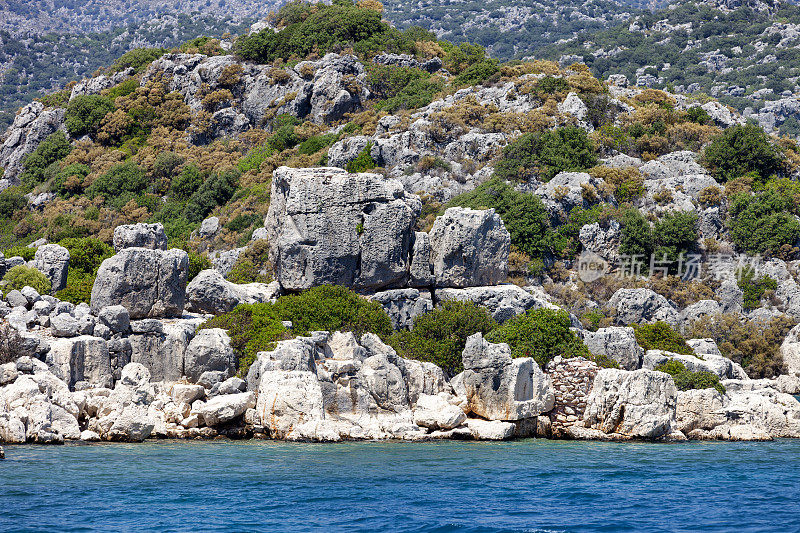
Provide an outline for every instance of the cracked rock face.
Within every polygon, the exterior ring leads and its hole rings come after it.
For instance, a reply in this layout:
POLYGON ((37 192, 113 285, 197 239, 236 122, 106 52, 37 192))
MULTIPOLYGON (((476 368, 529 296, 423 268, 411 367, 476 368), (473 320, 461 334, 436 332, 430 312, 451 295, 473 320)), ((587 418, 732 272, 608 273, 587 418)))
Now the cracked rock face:
MULTIPOLYGON (((63 126, 65 112, 64 108, 46 109, 41 102, 32 102, 20 110, 11 126, 8 130, 3 143, 0 147, 0 167, 4 168, 3 180, 7 186, 17 184, 19 175, 23 169, 22 162, 25 156, 31 153, 50 135, 54 133, 63 126)), ((6 188, 0 185, 0 190, 6 188)))
POLYGON ((350 174, 343 170, 331 168, 309 169, 293 169, 282 167, 275 171, 272 183, 271 200, 266 225, 270 246, 270 258, 274 265, 277 279, 284 289, 299 290, 322 284, 337 284, 362 289, 376 289, 402 287, 408 280, 410 266, 414 223, 421 210, 421 201, 415 196, 405 193, 400 182, 375 174, 350 174))

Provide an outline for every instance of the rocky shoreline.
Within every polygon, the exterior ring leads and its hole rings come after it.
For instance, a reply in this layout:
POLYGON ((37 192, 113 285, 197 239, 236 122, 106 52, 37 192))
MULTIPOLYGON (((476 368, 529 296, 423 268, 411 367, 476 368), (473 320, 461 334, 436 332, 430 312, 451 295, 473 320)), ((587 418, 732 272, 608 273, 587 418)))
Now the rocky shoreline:
MULTIPOLYGON (((800 403, 789 393, 797 393, 799 378, 787 375, 775 380, 751 380, 740 366, 721 356, 713 339, 689 340, 694 356, 640 348, 630 327, 601 328, 594 332, 575 328, 591 352, 609 357, 621 368, 603 368, 589 359, 555 357, 542 368, 532 357, 513 358, 508 344, 487 342, 480 332, 470 336, 461 356, 464 371, 450 377, 432 363, 403 358, 376 335, 321 331, 278 342, 272 350, 262 352, 240 378, 230 337, 225 329, 201 327, 205 320, 240 303, 271 301, 286 290, 337 282, 372 290, 371 298, 383 303, 395 324, 403 324, 419 310, 423 292, 475 300, 500 320, 541 307, 555 307, 539 289, 496 284, 508 275, 508 232, 494 212, 452 208, 436 221, 430 234, 414 234, 411 226, 417 207, 412 197, 368 174, 350 175, 338 170, 280 171, 273 183, 273 201, 267 221, 278 282, 236 286, 212 271, 204 271, 188 284, 186 252, 167 249, 161 225, 119 226, 114 236, 116 254, 101 264, 90 303, 75 306, 29 288, 4 294, 2 327, 11 361, 0 366, 0 442, 53 444, 71 440, 137 442, 152 438, 269 438, 294 441, 477 439, 494 440, 535 437, 566 439, 676 441, 691 439, 760 440, 800 436, 800 403), (722 388, 678 390, 671 375, 653 369, 671 359, 720 377, 722 388), (360 217, 364 233, 347 242, 355 217, 360 217), (333 198, 357 197, 358 201, 325 209, 333 198), (297 209, 297 196, 322 212, 297 209), (314 191, 328 191, 331 197, 313 200, 314 191), (361 193, 345 195, 348 186, 361 193), (359 269, 340 259, 348 256, 359 269), (367 246, 374 237, 381 247, 367 246)), ((57 245, 40 246, 33 264, 55 281, 67 273, 69 258, 57 245)), ((646 289, 619 289, 618 307, 631 313, 654 313, 652 307, 633 303, 646 289)), ((787 355, 798 346, 791 334, 784 345, 787 355)))

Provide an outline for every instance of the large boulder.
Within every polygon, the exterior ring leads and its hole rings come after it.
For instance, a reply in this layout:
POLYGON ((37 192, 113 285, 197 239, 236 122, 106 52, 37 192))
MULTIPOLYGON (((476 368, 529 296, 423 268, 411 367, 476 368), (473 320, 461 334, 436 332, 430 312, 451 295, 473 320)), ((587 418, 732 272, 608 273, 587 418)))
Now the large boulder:
POLYGON ((595 333, 584 329, 580 332, 584 343, 592 354, 599 355, 604 355, 618 362, 621 368, 628 370, 634 370, 641 368, 644 351, 637 343, 633 328, 629 327, 610 327, 598 329, 595 333))
POLYGON ((265 303, 279 296, 280 288, 277 283, 266 284, 262 283, 236 284, 225 279, 221 273, 215 269, 202 270, 187 286, 186 293, 190 311, 217 314, 228 312, 240 304, 265 303))
POLYGON ((113 242, 115 251, 118 252, 126 248, 146 248, 156 250, 167 250, 167 238, 163 227, 161 223, 152 224, 138 223, 134 224, 117 226, 114 231, 113 242))
POLYGON ((50 342, 50 350, 47 356, 47 362, 54 374, 65 382, 71 388, 82 381, 91 386, 110 387, 114 384, 107 341, 101 338, 83 335, 78 337, 59 339, 55 339, 50 342))
POLYGON ((128 310, 131 319, 158 317, 180 316, 183 312, 188 271, 188 256, 186 251, 175 249, 165 251, 140 248, 126 248, 110 258, 104 260, 99 269, 91 294, 91 307, 93 314, 97 315, 103 308, 114 305, 122 305, 128 310))
POLYGON ((472 287, 460 289, 454 288, 445 288, 435 291, 438 301, 469 301, 486 308, 497 322, 501 323, 531 309, 547 308, 552 309, 559 309, 539 293, 535 294, 513 284, 481 287, 472 287))
POLYGON ((194 317, 169 321, 164 321, 149 319, 135 321, 130 324, 132 332, 127 338, 130 352, 128 358, 129 362, 141 364, 147 370, 152 380, 171 382, 179 380, 185 373, 185 362, 187 349, 202 319, 194 317))
POLYGON ((800 376, 800 325, 793 328, 784 340, 781 346, 781 353, 786 370, 789 375, 800 376))
POLYGON ((642 288, 632 289, 623 288, 616 291, 607 304, 610 309, 615 310, 615 321, 621 325, 652 323, 659 321, 663 321, 673 326, 677 326, 678 320, 678 313, 666 298, 649 289, 642 288))
POLYGON ((675 360, 681 362, 690 372, 709 372, 716 375, 721 379, 748 379, 747 374, 741 366, 733 361, 721 355, 712 353, 706 353, 695 356, 693 355, 679 354, 661 350, 648 350, 643 359, 642 368, 653 369, 671 360, 675 360))
POLYGON ((47 244, 37 248, 33 262, 33 266, 47 276, 51 283, 51 292, 54 293, 65 288, 66 286, 70 257, 69 251, 65 248, 56 244, 47 244))
POLYGON ((532 358, 522 358, 512 359, 508 344, 492 344, 484 340, 479 332, 468 338, 462 357, 464 371, 460 376, 457 393, 462 392, 466 398, 468 410, 476 415, 491 420, 515 421, 532 418, 551 410, 554 405, 554 395, 550 378, 543 372, 532 358))
POLYGON ((274 266, 277 279, 284 289, 300 290, 327 283, 366 289, 401 287, 407 283, 409 275, 414 223, 421 210, 420 198, 405 193, 400 182, 375 174, 350 174, 343 170, 334 168, 296 169, 281 167, 273 173, 271 201, 266 221, 266 226, 270 244, 270 258, 274 266))
POLYGON ((613 369, 602 369, 598 373, 587 401, 584 417, 586 427, 622 437, 653 439, 664 437, 672 433, 676 415, 677 391, 671 376, 667 374, 644 369, 633 371, 613 369))
POLYGON ((217 328, 201 330, 191 341, 187 347, 184 362, 184 374, 191 380, 195 382, 206 372, 211 371, 221 372, 227 377, 235 374, 236 359, 230 343, 230 338, 225 330, 217 328))
POLYGON ((213 398, 206 403, 202 403, 194 409, 203 419, 206 425, 210 427, 229 422, 243 415, 248 410, 256 407, 256 394, 253 392, 243 392, 241 393, 220 395, 213 398))
POLYGON ((378 292, 371 296, 372 299, 380 303, 391 319, 394 329, 412 329, 415 319, 433 309, 433 301, 429 291, 414 289, 393 289, 386 291, 378 292))
POLYGON ((436 219, 430 232, 431 258, 436 285, 442 287, 454 287, 459 288, 475 286, 495 285, 505 281, 508 275, 508 258, 510 247, 510 235, 499 216, 493 209, 481 210, 454 207, 446 210, 444 214, 436 219))

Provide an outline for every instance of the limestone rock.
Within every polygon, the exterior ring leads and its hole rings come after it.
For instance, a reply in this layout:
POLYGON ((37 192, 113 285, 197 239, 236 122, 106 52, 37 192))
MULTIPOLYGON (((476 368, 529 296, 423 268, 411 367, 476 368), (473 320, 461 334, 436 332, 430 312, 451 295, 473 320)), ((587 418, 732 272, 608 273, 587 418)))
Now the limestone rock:
POLYGON ((268 284, 260 283, 236 284, 224 279, 223 275, 215 269, 208 269, 200 272, 186 287, 186 296, 191 311, 215 314, 220 314, 231 311, 236 306, 243 303, 263 303, 275 299, 280 293, 280 286, 275 282, 268 284))
POLYGON ((437 218, 430 232, 431 252, 431 261, 437 286, 458 288, 487 285, 495 285, 506 280, 508 273, 508 257, 510 246, 510 236, 499 216, 493 209, 485 210, 475 210, 457 207, 453 207, 437 218))
POLYGON ((64 108, 46 109, 41 102, 32 102, 20 109, 5 136, 5 140, 0 148, 0 167, 5 168, 2 178, 12 185, 19 184, 18 178, 23 169, 22 163, 25 156, 36 150, 40 143, 63 126, 65 112, 64 108))
POLYGON ((490 421, 471 418, 466 420, 465 424, 473 436, 477 440, 485 440, 494 441, 507 440, 514 437, 516 428, 515 424, 510 422, 496 421, 490 421))
POLYGON ((585 427, 599 430, 607 434, 617 434, 628 437, 654 439, 668 435, 675 425, 677 393, 673 380, 668 374, 646 370, 629 371, 614 369, 602 369, 598 373, 587 401, 587 406, 584 415, 585 427))
POLYGON ((66 248, 56 244, 48 244, 37 248, 33 262, 33 266, 47 276, 51 283, 51 292, 54 293, 66 287, 67 276, 69 267, 70 254, 66 248))
POLYGON ((608 356, 619 363, 621 368, 625 370, 635 370, 641 368, 644 351, 637 343, 633 328, 629 327, 611 327, 599 329, 595 332, 585 330, 580 332, 584 343, 592 354, 608 356))
POLYGON ((789 375, 793 375, 800 376, 800 325, 793 328, 784 340, 781 346, 781 353, 786 370, 789 375))
POLYGON ((211 371, 220 371, 227 377, 235 373, 236 359, 227 333, 224 329, 214 328, 201 330, 191 341, 186 350, 184 369, 185 374, 191 381, 197 381, 204 372, 211 371))
POLYGON ((76 383, 85 382, 92 386, 109 387, 113 386, 113 378, 108 345, 105 339, 85 335, 77 337, 53 340, 50 344, 51 348, 47 356, 47 362, 55 375, 66 382, 69 387, 74 387, 76 383))
POLYGON ((673 326, 677 326, 678 313, 667 299, 651 290, 642 288, 634 289, 623 289, 615 291, 608 303, 608 307, 616 311, 615 319, 618 324, 623 325, 649 323, 653 323, 657 321, 663 321, 673 326))
POLYGON ((256 404, 256 396, 254 392, 244 392, 237 394, 219 395, 205 403, 197 409, 197 413, 201 415, 207 426, 213 426, 228 422, 243 415, 247 409, 255 408, 256 404))
POLYGON ((101 309, 98 316, 102 323, 108 327, 113 333, 127 333, 130 328, 130 315, 128 311, 124 306, 118 305, 111 305, 101 309))
POLYGON ((386 291, 378 292, 371 296, 370 298, 380 303, 391 319, 392 323, 394 329, 412 329, 413 325, 415 319, 433 309, 433 302, 429 291, 414 289, 393 289, 386 291))
POLYGON ((151 224, 138 223, 136 224, 117 226, 114 231, 113 243, 115 251, 118 252, 126 248, 146 248, 154 250, 167 250, 167 238, 161 223, 151 224))
POLYGON ((92 290, 91 301, 92 312, 97 315, 103 308, 114 305, 122 305, 127 309, 131 318, 161 317, 178 316, 183 312, 188 268, 188 256, 185 251, 176 249, 165 251, 140 248, 126 248, 110 258, 103 261, 100 267, 92 290))
POLYGON ((284 289, 299 290, 327 283, 374 290, 403 286, 408 280, 414 223, 421 210, 421 200, 404 192, 401 183, 376 174, 350 174, 340 169, 327 168, 311 169, 292 169, 281 166, 273 175, 270 205, 266 222, 270 245, 270 258, 274 266, 277 279, 284 289))
POLYGON ((455 428, 462 424, 466 420, 466 416, 463 411, 458 407, 449 403, 444 397, 437 395, 422 395, 418 398, 414 412, 414 423, 420 426, 433 430, 447 430, 455 428))
POLYGON ((470 301, 481 307, 485 307, 497 322, 501 323, 531 309, 549 308, 554 310, 559 308, 539 294, 534 294, 520 287, 510 284, 481 287, 471 287, 462 289, 446 288, 437 290, 436 295, 439 300, 470 301))
POLYGON ((481 334, 477 333, 468 338, 462 357, 465 370, 462 375, 462 381, 469 411, 486 419, 512 421, 532 418, 553 408, 554 402, 554 394, 549 376, 545 375, 532 358, 522 358, 512 359, 510 349, 507 344, 491 344, 484 340, 481 334))

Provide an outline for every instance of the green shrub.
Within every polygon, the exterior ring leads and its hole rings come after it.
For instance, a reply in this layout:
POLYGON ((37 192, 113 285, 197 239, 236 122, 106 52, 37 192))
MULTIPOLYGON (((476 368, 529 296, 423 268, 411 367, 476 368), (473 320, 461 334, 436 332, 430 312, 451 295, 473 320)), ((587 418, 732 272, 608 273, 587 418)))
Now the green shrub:
POLYGON ((68 166, 59 171, 56 175, 52 185, 52 190, 65 198, 71 197, 83 191, 83 182, 91 170, 87 165, 75 163, 68 166))
POLYGON ((706 147, 703 157, 704 163, 716 178, 722 181, 728 181, 745 175, 752 172, 763 182, 773 175, 780 174, 785 170, 785 157, 782 151, 772 143, 769 136, 758 126, 751 124, 745 125, 736 125, 725 130, 706 147))
POLYGON ((125 53, 115 61, 111 68, 111 72, 117 72, 125 70, 132 67, 137 74, 145 70, 151 63, 165 54, 168 50, 161 48, 136 48, 125 53))
POLYGON ((19 187, 11 187, 0 192, 0 219, 10 219, 16 211, 23 209, 27 206, 27 200, 19 187))
POLYGON ((557 93, 565 93, 569 91, 569 83, 562 77, 555 77, 547 75, 538 80, 533 90, 534 93, 540 95, 551 95, 557 93))
POLYGON ((77 269, 70 269, 68 274, 65 288, 56 292, 54 296, 63 301, 67 301, 76 305, 82 303, 90 303, 92 290, 96 276, 77 269))
POLYGON ((70 272, 79 270, 86 274, 95 275, 102 262, 102 261, 114 255, 114 251, 112 247, 96 238, 90 237, 82 238, 70 238, 62 240, 58 244, 69 250, 70 256, 69 268, 70 272))
POLYGON ((630 208, 623 213, 619 253, 623 256, 635 257, 644 261, 648 261, 653 249, 653 234, 652 229, 649 223, 638 209, 630 208))
POLYGON ((777 281, 765 275, 755 278, 755 269, 747 267, 742 267, 736 273, 738 286, 743 292, 743 306, 745 310, 752 310, 761 307, 761 299, 767 290, 777 290, 777 281))
POLYGON ((48 137, 31 153, 24 157, 23 162, 23 171, 20 176, 20 180, 25 186, 32 187, 49 180, 48 171, 52 168, 51 177, 58 170, 51 166, 61 160, 69 154, 71 150, 71 145, 62 131, 57 131, 48 137))
POLYGON ((357 337, 371 331, 386 340, 392 332, 391 321, 379 303, 364 299, 346 288, 337 286, 319 286, 299 294, 283 296, 273 303, 239 305, 233 311, 218 316, 205 322, 200 328, 222 328, 228 330, 239 365, 239 374, 244 375, 255 360, 258 352, 271 349, 277 341, 307 334, 313 331, 352 331, 357 337), (292 330, 287 330, 281 323, 287 320, 292 322, 292 330))
POLYGON ((687 255, 695 248, 699 236, 697 227, 698 215, 693 212, 674 212, 666 214, 654 224, 652 235, 653 235, 654 253, 657 260, 661 261, 665 257, 676 266, 680 255, 687 255))
POLYGON ((493 59, 484 59, 483 61, 471 65, 456 77, 453 81, 454 85, 459 86, 467 85, 468 86, 477 85, 489 79, 499 72, 499 65, 497 60, 493 59))
POLYGON ((51 284, 49 280, 43 273, 36 269, 27 267, 22 265, 18 265, 10 269, 5 275, 3 279, 3 288, 5 293, 11 290, 20 290, 26 286, 32 287, 40 294, 49 294, 51 289, 51 284))
POLYGON ((243 173, 253 170, 258 171, 262 163, 274 153, 274 149, 267 142, 262 145, 254 148, 239 160, 237 167, 240 172, 243 173))
POLYGON ((23 258, 26 262, 34 259, 35 253, 35 249, 25 246, 14 246, 4 252, 5 257, 9 258, 17 256, 23 258))
POLYGON ((701 389, 712 388, 723 394, 727 391, 720 381, 717 375, 707 371, 692 372, 687 369, 684 364, 676 360, 671 360, 656 367, 655 370, 666 373, 672 376, 677 389, 683 391, 694 389, 701 389))
POLYGON ((645 350, 662 350, 680 354, 693 355, 693 351, 688 345, 680 334, 668 324, 662 321, 659 321, 653 324, 634 325, 635 336, 638 344, 645 350))
POLYGON ((232 197, 236 190, 240 174, 237 170, 229 170, 218 174, 214 174, 208 177, 202 184, 197 191, 193 193, 186 205, 185 212, 185 218, 190 222, 196 223, 202 221, 215 207, 223 205, 232 197))
POLYGON ((427 77, 412 80, 396 94, 383 100, 376 102, 375 106, 376 110, 395 113, 401 110, 411 110, 423 107, 431 103, 437 93, 444 89, 444 84, 441 78, 433 78, 427 77))
POLYGON ((588 349, 582 342, 570 329, 571 324, 569 315, 563 310, 555 310, 542 308, 529 311, 505 322, 486 336, 486 340, 495 343, 508 343, 512 351, 512 357, 532 357, 542 368, 555 357, 559 355, 566 358, 582 356, 588 358, 592 357, 588 349))
POLYGON ((119 208, 135 196, 145 191, 148 185, 148 181, 142 169, 132 161, 113 166, 104 174, 98 177, 86 190, 87 195, 91 198, 98 196, 105 197, 106 202, 119 208))
POLYGON ((188 164, 183 169, 180 174, 171 180, 170 189, 173 196, 179 200, 186 200, 199 189, 203 182, 201 174, 197 166, 193 164, 188 164))
POLYGON ((495 175, 505 180, 526 181, 537 173, 542 180, 548 181, 561 171, 584 171, 596 165, 598 160, 592 143, 584 130, 573 126, 568 126, 549 131, 524 134, 504 148, 502 156, 495 166, 495 175))
POLYGON ((269 243, 265 240, 257 240, 249 246, 247 250, 239 256, 227 278, 234 283, 252 283, 257 282, 264 283, 268 283, 272 281, 271 273, 272 269, 269 260, 269 243))
POLYGON ((189 261, 188 276, 188 281, 192 280, 202 271, 212 267, 211 261, 205 256, 190 250, 187 252, 189 261))
POLYGON ((783 197, 777 190, 768 190, 756 195, 745 193, 738 193, 732 200, 729 207, 729 213, 730 217, 728 223, 731 239, 739 249, 754 254, 775 254, 785 245, 794 246, 800 237, 800 222, 790 213, 785 211, 793 207, 790 198, 783 197))
POLYGON ((429 313, 416 317, 412 331, 399 331, 393 335, 389 342, 402 357, 434 363, 451 376, 463 371, 462 354, 468 337, 478 332, 486 334, 496 327, 496 323, 485 309, 477 306, 473 302, 445 301, 429 313))
POLYGON ((710 116, 705 110, 698 106, 699 107, 693 107, 687 110, 687 117, 689 121, 699 124, 703 125, 711 123, 712 120, 710 116))
POLYGON ((324 135, 313 136, 300 143, 298 149, 298 153, 304 155, 311 155, 333 144, 339 140, 339 134, 326 134, 324 135))
POLYGON ((101 122, 106 115, 114 111, 115 107, 111 100, 105 97, 97 95, 79 95, 72 99, 66 109, 65 122, 65 126, 70 135, 75 138, 85 135, 95 136, 100 127, 101 122))
POLYGON ((511 186, 499 179, 493 179, 484 183, 472 191, 457 196, 450 201, 446 207, 460 206, 475 209, 494 208, 503 221, 511 236, 511 243, 523 252, 531 257, 539 257, 549 250, 549 226, 547 210, 538 196, 517 191, 511 186))
POLYGON ((256 213, 251 213, 247 214, 241 214, 236 216, 232 220, 225 224, 225 228, 234 232, 240 232, 249 228, 254 224, 259 223, 263 223, 263 216, 256 213))
POLYGON ((358 154, 356 158, 349 162, 346 167, 347 171, 352 173, 365 172, 378 166, 371 156, 372 143, 368 143, 366 147, 358 154))

